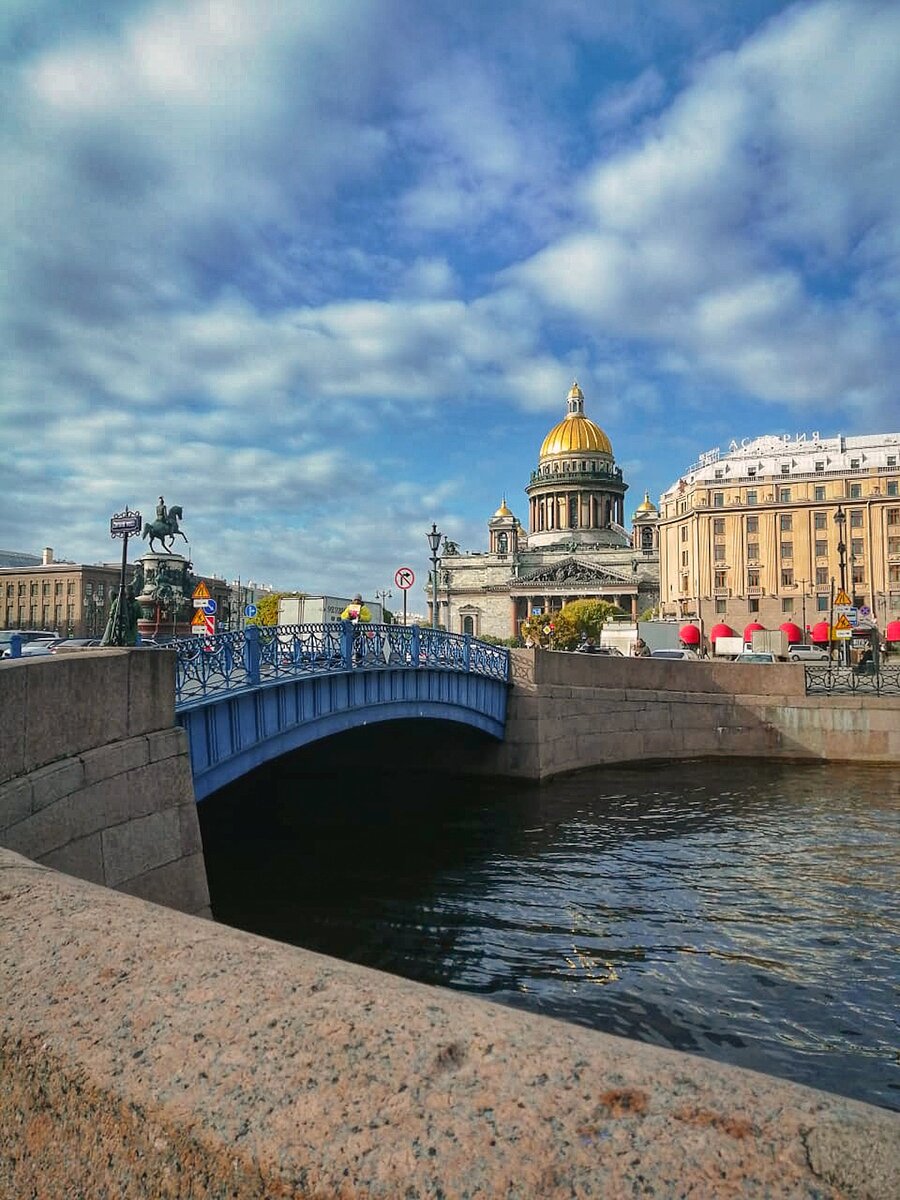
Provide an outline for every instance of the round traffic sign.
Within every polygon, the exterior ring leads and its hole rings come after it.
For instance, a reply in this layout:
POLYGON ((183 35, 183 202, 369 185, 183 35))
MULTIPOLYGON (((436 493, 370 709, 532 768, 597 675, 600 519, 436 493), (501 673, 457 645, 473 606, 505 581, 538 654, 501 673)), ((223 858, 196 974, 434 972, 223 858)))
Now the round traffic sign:
POLYGON ((413 570, 407 567, 401 567, 395 572, 394 581, 396 586, 400 589, 405 591, 411 588, 415 581, 415 576, 413 570))
POLYGON ((210 598, 204 602, 203 609, 204 613, 208 616, 214 616, 217 611, 217 600, 210 598))
POLYGON ((258 611, 257 605, 249 603, 245 606, 244 613, 245 617, 250 618, 256 618, 258 611))

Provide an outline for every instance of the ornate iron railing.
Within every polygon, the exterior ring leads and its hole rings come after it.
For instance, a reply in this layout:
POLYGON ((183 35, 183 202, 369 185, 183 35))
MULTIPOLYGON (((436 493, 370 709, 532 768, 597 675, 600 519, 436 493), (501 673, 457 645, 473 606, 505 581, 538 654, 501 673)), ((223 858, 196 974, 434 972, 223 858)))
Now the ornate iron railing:
POLYGON ((854 667, 835 664, 819 665, 806 664, 805 669, 805 685, 807 694, 834 694, 853 693, 883 695, 900 695, 900 665, 888 665, 880 664, 878 670, 869 669, 869 664, 854 667))
POLYGON ((354 670, 415 669, 427 668, 474 674, 504 681, 509 680, 510 660, 509 650, 482 642, 470 636, 422 627, 339 622, 335 623, 263 627, 249 626, 243 631, 203 637, 193 636, 176 640, 162 650, 174 650, 177 656, 176 705, 183 706, 221 692, 241 690, 292 677, 319 676, 354 670))

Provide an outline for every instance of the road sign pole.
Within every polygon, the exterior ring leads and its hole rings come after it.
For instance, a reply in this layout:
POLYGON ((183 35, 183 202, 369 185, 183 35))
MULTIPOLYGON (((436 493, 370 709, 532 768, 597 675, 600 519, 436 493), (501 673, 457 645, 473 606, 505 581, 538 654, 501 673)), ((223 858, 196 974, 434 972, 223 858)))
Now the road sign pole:
POLYGON ((405 589, 403 592, 403 622, 404 628, 407 624, 407 597, 408 593, 405 589))

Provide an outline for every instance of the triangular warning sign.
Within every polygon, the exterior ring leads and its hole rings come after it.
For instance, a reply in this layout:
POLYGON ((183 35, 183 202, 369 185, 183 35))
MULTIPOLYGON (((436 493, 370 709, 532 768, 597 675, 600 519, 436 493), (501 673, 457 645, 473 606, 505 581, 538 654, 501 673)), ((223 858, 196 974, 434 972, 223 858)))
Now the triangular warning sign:
POLYGON ((851 605, 851 600, 848 594, 842 589, 836 594, 834 602, 836 606, 847 606, 851 605))
POLYGON ((844 614, 840 614, 835 624, 834 628, 838 630, 847 630, 852 627, 848 617, 844 614))
POLYGON ((201 609, 197 609, 192 619, 192 625, 197 626, 205 626, 206 618, 204 611, 201 609))
POLYGON ((195 588, 192 594, 194 599, 210 599, 210 592, 205 582, 200 581, 195 588))

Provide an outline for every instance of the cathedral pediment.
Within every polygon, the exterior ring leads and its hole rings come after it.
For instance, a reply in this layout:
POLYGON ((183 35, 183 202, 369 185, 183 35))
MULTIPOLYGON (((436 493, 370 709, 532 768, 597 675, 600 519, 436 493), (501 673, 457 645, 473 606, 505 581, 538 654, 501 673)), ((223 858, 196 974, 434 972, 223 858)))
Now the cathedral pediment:
POLYGON ((520 575, 518 579, 511 581, 517 586, 540 584, 549 586, 574 583, 599 586, 631 585, 635 581, 632 577, 570 557, 558 563, 544 566, 531 573, 520 575))

